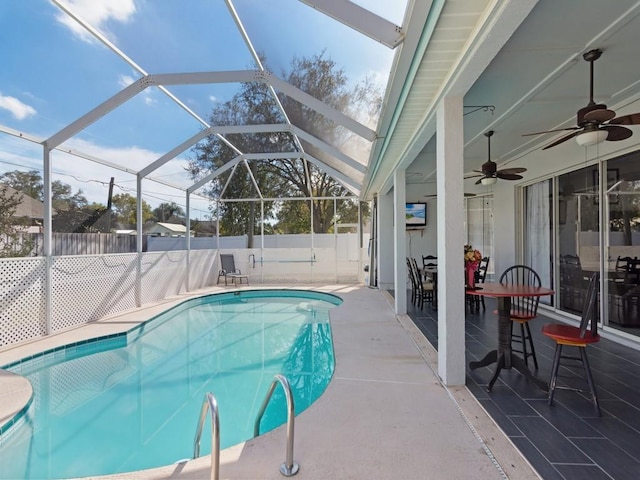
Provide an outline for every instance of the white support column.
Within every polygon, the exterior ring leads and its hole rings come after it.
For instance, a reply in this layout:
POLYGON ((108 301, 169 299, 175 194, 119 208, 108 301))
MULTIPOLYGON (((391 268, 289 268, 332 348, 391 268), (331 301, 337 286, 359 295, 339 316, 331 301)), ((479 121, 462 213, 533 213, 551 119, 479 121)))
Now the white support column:
POLYGON ((463 108, 462 97, 447 97, 440 104, 437 111, 437 187, 438 197, 437 208, 438 240, 438 373, 446 386, 465 385, 465 314, 463 258, 464 236, 463 175, 464 142, 463 137, 463 108))
POLYGON ((44 202, 43 219, 43 254, 45 258, 46 271, 45 272, 45 334, 50 336, 52 329, 52 293, 53 291, 52 270, 53 263, 52 250, 52 173, 50 151, 49 147, 45 145, 43 148, 43 198, 44 202))
POLYGON ((191 277, 190 272, 190 263, 191 249, 190 230, 191 226, 190 219, 190 194, 187 190, 186 195, 186 248, 187 252, 186 263, 186 291, 189 292, 190 290, 190 281, 191 277))
POLYGON ((142 267, 143 245, 143 240, 142 236, 143 232, 142 205, 142 177, 137 174, 136 181, 136 221, 137 243, 137 258, 138 256, 137 264, 136 281, 135 300, 137 308, 142 306, 142 267))
POLYGON ((393 191, 394 199, 394 260, 395 266, 394 270, 395 310, 396 314, 407 314, 407 296, 406 292, 407 278, 406 251, 406 178, 405 171, 399 169, 394 172, 394 187, 393 191))
MULTIPOLYGON (((393 209, 393 197, 391 193, 384 195, 380 195, 378 200, 377 219, 377 252, 393 252, 393 220, 394 216, 393 209)), ((389 290, 394 288, 393 265, 394 260, 393 256, 388 254, 382 255, 378 254, 376 257, 377 264, 378 286, 379 290, 389 290)))

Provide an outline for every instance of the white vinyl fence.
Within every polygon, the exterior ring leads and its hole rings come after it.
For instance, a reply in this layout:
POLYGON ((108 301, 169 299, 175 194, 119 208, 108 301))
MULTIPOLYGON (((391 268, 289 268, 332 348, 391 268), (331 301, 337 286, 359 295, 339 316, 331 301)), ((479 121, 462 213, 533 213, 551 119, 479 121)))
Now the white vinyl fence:
POLYGON ((246 249, 246 237, 224 238, 220 249, 203 249, 205 241, 192 250, 178 249, 186 245, 184 238, 155 238, 148 244, 159 250, 140 253, 38 257, 0 259, 0 348, 79 326, 116 313, 156 302, 175 295, 217 284, 219 268, 218 253, 233 253, 237 268, 249 277, 249 285, 262 284, 282 284, 291 285, 327 283, 358 283, 364 280, 363 265, 368 263, 366 248, 361 250, 356 234, 334 235, 313 235, 314 248, 310 248, 310 236, 279 236, 264 242, 271 247, 246 249))
POLYGON ((217 250, 189 251, 189 271, 187 271, 187 251, 132 254, 95 255, 52 257, 50 270, 51 286, 47 293, 47 259, 42 257, 32 258, 0 259, 0 348, 12 344, 58 332, 94 321, 102 317, 158 301, 188 291, 202 288, 214 284, 217 277, 217 250), (50 312, 47 312, 47 301, 50 297, 50 312))

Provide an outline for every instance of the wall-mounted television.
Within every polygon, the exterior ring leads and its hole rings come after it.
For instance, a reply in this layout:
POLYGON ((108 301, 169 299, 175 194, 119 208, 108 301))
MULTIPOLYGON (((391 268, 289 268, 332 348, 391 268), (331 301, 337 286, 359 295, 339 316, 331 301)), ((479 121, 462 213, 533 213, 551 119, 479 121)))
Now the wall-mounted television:
POLYGON ((406 228, 416 228, 425 227, 427 223, 427 204, 423 202, 416 202, 412 203, 406 203, 406 228))

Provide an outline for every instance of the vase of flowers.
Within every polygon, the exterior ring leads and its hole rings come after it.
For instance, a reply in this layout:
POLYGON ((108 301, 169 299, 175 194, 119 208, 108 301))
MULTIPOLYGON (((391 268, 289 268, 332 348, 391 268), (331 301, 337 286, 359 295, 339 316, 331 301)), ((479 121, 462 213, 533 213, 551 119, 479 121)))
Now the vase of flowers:
POLYGON ((480 262, 482 258, 482 255, 479 250, 475 249, 470 245, 464 245, 464 252, 465 277, 467 288, 471 289, 475 288, 475 272, 477 271, 480 262))

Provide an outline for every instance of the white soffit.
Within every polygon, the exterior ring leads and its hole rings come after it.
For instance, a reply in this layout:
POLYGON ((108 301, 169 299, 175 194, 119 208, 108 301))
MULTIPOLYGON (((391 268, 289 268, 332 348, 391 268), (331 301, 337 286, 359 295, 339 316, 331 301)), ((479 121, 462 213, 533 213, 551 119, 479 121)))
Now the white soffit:
MULTIPOLYGON (((445 3, 429 41, 428 46, 419 66, 395 127, 379 162, 380 166, 375 178, 371 179, 372 184, 369 188, 369 194, 378 191, 397 166, 397 162, 385 159, 402 159, 405 150, 428 115, 435 111, 435 103, 440 92, 444 90, 455 66, 460 58, 467 50, 480 26, 479 22, 484 21, 486 8, 495 2, 491 0, 461 0, 445 3)), ((403 81, 403 79, 395 79, 393 81, 403 81)))

